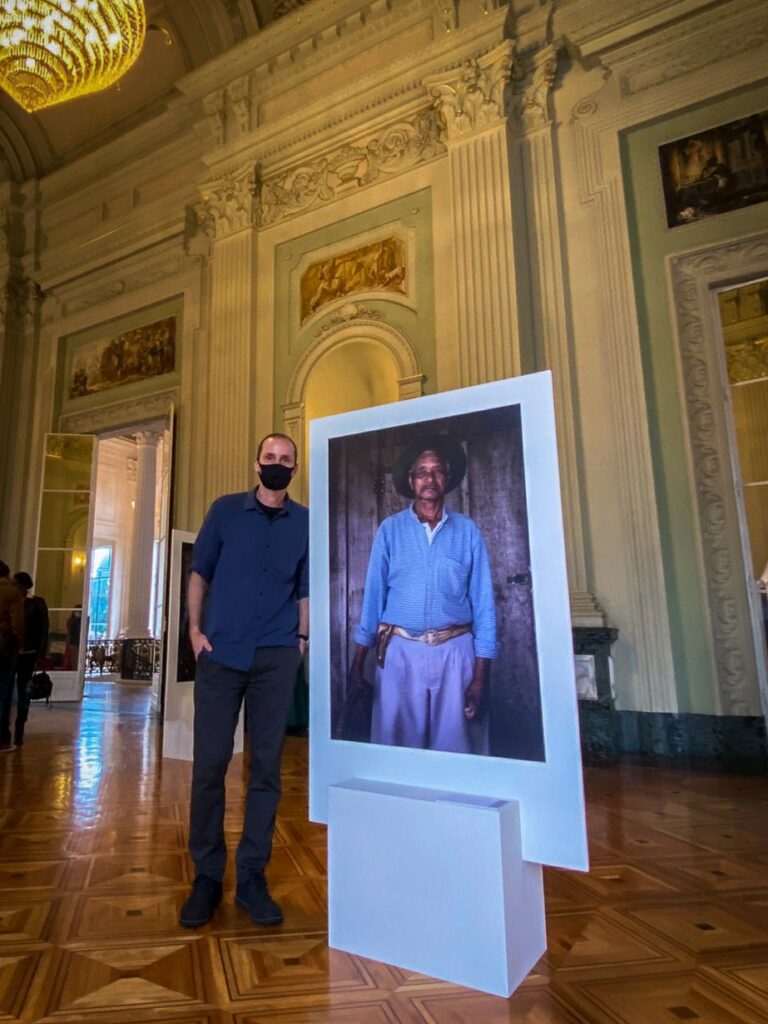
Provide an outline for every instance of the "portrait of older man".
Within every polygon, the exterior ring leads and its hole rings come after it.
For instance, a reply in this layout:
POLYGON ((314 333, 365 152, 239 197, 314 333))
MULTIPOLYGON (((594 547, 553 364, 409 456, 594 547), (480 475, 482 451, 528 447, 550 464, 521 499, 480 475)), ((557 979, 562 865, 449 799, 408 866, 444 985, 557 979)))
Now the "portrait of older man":
POLYGON ((446 434, 424 435, 403 449, 393 466, 393 486, 409 503, 406 508, 384 519, 376 532, 369 558, 360 618, 354 632, 355 650, 349 673, 352 686, 371 686, 364 673, 368 649, 377 648, 370 742, 459 753, 473 752, 470 722, 487 731, 487 686, 490 664, 498 652, 495 604, 489 556, 483 535, 473 519, 451 508, 445 497, 462 483, 468 462, 461 442, 446 434))

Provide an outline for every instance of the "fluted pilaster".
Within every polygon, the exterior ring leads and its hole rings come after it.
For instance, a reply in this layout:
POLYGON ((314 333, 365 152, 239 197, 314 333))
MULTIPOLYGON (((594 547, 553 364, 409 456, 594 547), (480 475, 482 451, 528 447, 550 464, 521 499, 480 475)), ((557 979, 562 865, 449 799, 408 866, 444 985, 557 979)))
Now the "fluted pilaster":
POLYGON ((557 423, 565 534, 573 624, 583 626, 603 624, 604 618, 596 600, 589 590, 578 458, 578 430, 575 418, 571 341, 565 288, 564 253, 558 198, 558 172, 554 152, 550 93, 557 74, 558 53, 554 46, 545 46, 522 59, 517 57, 512 68, 512 126, 515 137, 515 164, 522 172, 519 202, 524 206, 527 234, 525 247, 532 298, 531 321, 534 336, 536 368, 552 370, 557 423))
POLYGON ((459 384, 466 386, 521 373, 510 182, 509 138, 505 107, 505 92, 512 66, 512 44, 507 42, 480 57, 465 62, 458 68, 423 80, 443 118, 449 154, 455 251, 454 276, 459 323, 459 384))
POLYGON ((203 222, 210 230, 213 241, 211 255, 211 313, 207 399, 207 449, 200 455, 205 464, 205 489, 208 502, 222 493, 241 490, 246 486, 253 457, 251 426, 251 398, 253 390, 252 344, 255 328, 254 317, 256 262, 255 224, 257 213, 258 176, 255 167, 249 166, 209 184, 203 191, 203 222))

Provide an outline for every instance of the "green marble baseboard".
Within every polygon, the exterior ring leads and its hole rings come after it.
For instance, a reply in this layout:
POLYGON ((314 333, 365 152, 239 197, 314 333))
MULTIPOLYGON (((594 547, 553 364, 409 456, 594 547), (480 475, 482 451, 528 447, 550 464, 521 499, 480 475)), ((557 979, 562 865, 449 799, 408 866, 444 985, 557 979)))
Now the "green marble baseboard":
POLYGON ((747 772, 768 772, 768 746, 765 721, 762 717, 746 717, 625 711, 618 711, 581 702, 579 708, 583 757, 585 761, 614 761, 627 755, 675 762, 693 768, 729 770, 747 772))

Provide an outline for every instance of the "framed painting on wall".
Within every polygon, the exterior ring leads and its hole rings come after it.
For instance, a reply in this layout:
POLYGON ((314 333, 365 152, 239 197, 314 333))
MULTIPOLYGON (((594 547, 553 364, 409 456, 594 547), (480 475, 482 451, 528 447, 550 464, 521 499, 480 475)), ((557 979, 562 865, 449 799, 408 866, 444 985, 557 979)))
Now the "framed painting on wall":
POLYGON ((768 200, 768 111, 763 111, 659 146, 659 156, 668 227, 672 228, 745 207, 768 200))

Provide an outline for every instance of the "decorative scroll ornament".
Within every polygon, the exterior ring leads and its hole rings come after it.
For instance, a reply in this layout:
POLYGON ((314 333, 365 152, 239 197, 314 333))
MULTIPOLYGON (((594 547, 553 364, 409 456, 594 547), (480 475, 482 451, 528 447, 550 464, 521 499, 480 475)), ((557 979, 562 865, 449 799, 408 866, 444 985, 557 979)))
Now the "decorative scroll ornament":
POLYGON ((445 123, 449 140, 457 140, 503 122, 505 115, 505 89, 509 80, 513 61, 512 51, 513 45, 509 40, 480 57, 467 60, 458 68, 446 73, 435 74, 424 79, 424 83, 445 123))
POLYGON ((143 0, 3 0, 0 10, 0 84, 28 113, 102 90, 118 81, 136 61, 140 55, 147 27, 143 0))
POLYGON ((310 163, 294 166, 266 179, 260 193, 260 226, 269 226, 332 200, 339 196, 366 186, 383 176, 397 174, 442 155, 446 149, 441 139, 439 118, 434 110, 424 110, 408 119, 394 123, 382 132, 343 147, 310 163))
POLYGON ((516 57, 511 73, 513 104, 516 129, 522 133, 546 126, 551 122, 550 95, 557 73, 557 51, 552 47, 547 47, 537 52, 532 58, 516 57))
POLYGON ((236 232, 255 225, 257 220, 258 198, 261 186, 258 169, 251 163, 238 171, 226 174, 202 187, 202 202, 197 210, 199 225, 215 239, 220 239, 236 232))
POLYGON ((372 322, 384 320, 383 314, 366 306, 350 303, 342 306, 338 311, 327 318, 323 323, 318 332, 317 337, 322 337, 336 330, 340 327, 359 320, 372 322))

